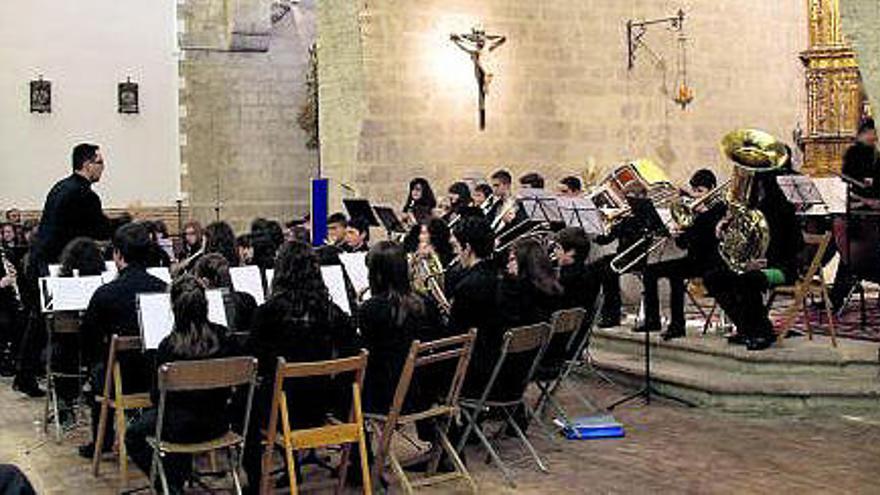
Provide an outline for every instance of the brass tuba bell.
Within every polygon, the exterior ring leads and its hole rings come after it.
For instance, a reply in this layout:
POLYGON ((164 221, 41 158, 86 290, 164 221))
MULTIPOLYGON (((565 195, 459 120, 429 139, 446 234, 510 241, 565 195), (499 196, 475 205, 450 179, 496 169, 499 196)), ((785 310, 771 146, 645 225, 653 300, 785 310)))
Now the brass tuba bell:
POLYGON ((752 188, 757 174, 773 171, 782 167, 790 157, 784 144, 766 132, 754 129, 740 129, 729 133, 721 140, 721 151, 735 164, 727 194, 728 214, 726 223, 722 231, 718 249, 721 256, 730 269, 737 273, 745 273, 749 262, 762 258, 765 254, 770 242, 770 231, 764 214, 749 204, 752 188))

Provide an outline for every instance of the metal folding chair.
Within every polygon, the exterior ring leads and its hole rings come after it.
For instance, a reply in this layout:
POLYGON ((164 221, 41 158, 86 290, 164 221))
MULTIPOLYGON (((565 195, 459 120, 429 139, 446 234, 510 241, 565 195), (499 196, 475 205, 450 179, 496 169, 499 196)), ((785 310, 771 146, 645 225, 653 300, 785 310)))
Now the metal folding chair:
POLYGON ((551 328, 547 322, 511 329, 505 333, 497 361, 481 395, 477 398, 467 397, 460 400, 460 409, 466 426, 456 450, 461 453, 471 434, 476 434, 489 456, 512 487, 516 486, 512 474, 488 438, 482 426, 482 416, 494 412, 500 413, 506 426, 513 430, 516 436, 541 471, 547 473, 548 468, 514 418, 514 414, 521 408, 528 417, 537 423, 542 424, 525 399, 525 392, 535 372, 549 340, 551 328), (500 376, 516 376, 516 367, 522 364, 516 361, 529 359, 531 363, 516 391, 500 391, 495 388, 500 376), (497 398, 499 393, 503 393, 503 397, 497 398))
POLYGON ((416 340, 412 344, 401 374, 388 415, 367 414, 367 419, 376 426, 378 447, 374 461, 373 478, 378 480, 383 470, 385 458, 389 459, 391 466, 405 493, 412 494, 414 487, 426 486, 459 479, 464 479, 472 493, 477 493, 477 486, 453 447, 447 435, 452 419, 457 416, 459 410, 457 405, 460 391, 465 378, 477 330, 471 330, 468 334, 422 343, 416 340), (416 422, 433 419, 438 442, 431 448, 428 475, 412 482, 406 475, 401 462, 393 449, 392 442, 397 431, 416 422), (418 369, 436 371, 436 364, 455 360, 456 365, 447 388, 445 398, 441 403, 430 405, 427 409, 401 414, 413 379, 418 369), (436 469, 444 452, 448 455, 455 468, 454 472, 436 475, 436 469))
MULTIPOLYGON (((47 386, 47 391, 44 412, 44 432, 48 433, 50 423, 54 426, 56 442, 61 443, 64 432, 64 426, 61 422, 61 412, 58 385, 59 380, 76 380, 76 396, 73 404, 70 404, 71 412, 78 416, 79 407, 83 402, 82 397, 83 385, 87 377, 87 373, 83 371, 82 363, 81 350, 79 343, 79 327, 81 319, 79 311, 66 311, 46 314, 47 344, 46 370, 47 386), (57 345, 56 338, 65 336, 69 340, 76 340, 76 357, 73 365, 75 369, 67 369, 61 370, 56 364, 56 352, 61 352, 57 345)), ((71 349, 64 349, 64 353, 69 353, 71 349)))
MULTIPOLYGON (((239 475, 250 416, 257 374, 257 360, 252 357, 234 357, 230 358, 165 363, 158 371, 158 387, 160 395, 157 416, 155 436, 146 438, 153 451, 153 460, 151 464, 150 481, 152 487, 158 473, 164 494, 169 494, 169 490, 163 460, 166 455, 184 454, 195 455, 227 450, 229 457, 229 472, 233 480, 236 493, 241 494, 242 490, 239 475), (167 412, 166 407, 167 394, 191 391, 231 388, 248 385, 248 393, 244 411, 243 431, 239 434, 231 429, 216 438, 196 443, 177 443, 163 440, 162 433, 167 412)), ((227 411, 216 411, 218 415, 227 411)))
MULTIPOLYGON (((273 398, 262 458, 262 477, 260 481, 260 493, 267 494, 271 492, 271 468, 275 445, 283 447, 287 467, 291 494, 297 494, 298 486, 294 452, 328 446, 343 445, 337 487, 340 492, 345 485, 349 455, 352 443, 358 445, 360 456, 364 495, 371 495, 372 488, 367 455, 364 421, 361 405, 361 391, 369 353, 363 349, 358 356, 327 361, 288 363, 279 357, 273 388, 273 398), (352 406, 347 422, 332 421, 324 426, 293 430, 290 424, 290 410, 284 386, 286 380, 338 375, 352 372, 352 406)), ((302 401, 319 400, 314 397, 307 397, 302 401)))

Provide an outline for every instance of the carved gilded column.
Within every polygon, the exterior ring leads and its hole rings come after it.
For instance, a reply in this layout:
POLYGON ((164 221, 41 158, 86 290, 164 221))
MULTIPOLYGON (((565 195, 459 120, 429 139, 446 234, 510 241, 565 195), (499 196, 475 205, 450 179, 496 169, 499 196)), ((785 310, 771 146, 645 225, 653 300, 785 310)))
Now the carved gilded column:
POLYGON ((826 176, 839 171, 845 150, 851 144, 866 108, 859 71, 854 52, 841 33, 839 0, 808 0, 809 48, 799 55, 806 68, 807 120, 806 131, 801 143, 804 147, 804 163, 801 171, 813 176, 826 176))

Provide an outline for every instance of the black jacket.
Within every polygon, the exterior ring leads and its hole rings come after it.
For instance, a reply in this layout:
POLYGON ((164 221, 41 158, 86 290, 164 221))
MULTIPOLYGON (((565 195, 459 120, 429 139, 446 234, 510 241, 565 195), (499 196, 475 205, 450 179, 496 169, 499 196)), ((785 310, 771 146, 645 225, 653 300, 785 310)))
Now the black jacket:
POLYGON ((700 271, 705 271, 718 265, 722 261, 718 252, 718 240, 715 230, 716 226, 726 214, 727 208, 724 203, 718 203, 708 210, 696 216, 692 225, 681 233, 676 239, 676 244, 683 249, 687 249, 687 260, 700 271))
MULTIPOLYGON (((164 292, 167 286, 163 281, 150 275, 142 268, 135 266, 129 266, 120 271, 116 279, 98 288, 93 295, 83 317, 80 329, 85 363, 106 362, 110 337, 114 334, 133 336, 140 336, 140 331, 137 307, 137 293, 164 292)), ((120 359, 124 369, 126 389, 135 390, 149 384, 149 367, 145 368, 145 361, 140 361, 138 356, 133 353, 125 359, 120 359)))
POLYGON ((867 188, 852 187, 852 192, 863 197, 872 198, 880 198, 880 162, 878 158, 877 150, 873 147, 859 142, 857 142, 849 147, 845 153, 842 168, 842 173, 857 180, 862 181, 867 178, 873 179, 873 185, 867 188))
MULTIPOLYGON (((254 407, 261 421, 267 420, 278 357, 282 357, 288 362, 311 362, 355 355, 358 349, 358 340, 351 319, 335 304, 328 302, 326 309, 319 314, 309 315, 297 310, 293 303, 284 295, 275 295, 257 309, 247 347, 249 353, 258 358, 261 382, 254 407)), ((291 380, 286 387, 291 408, 291 423, 297 428, 322 424, 325 413, 348 407, 351 386, 335 387, 331 378, 291 380)), ((350 376, 340 377, 346 384, 350 383, 350 376)))
POLYGON ((48 194, 44 206, 37 236, 37 243, 40 261, 47 264, 56 262, 61 252, 68 242, 77 237, 82 236, 98 239, 107 239, 110 235, 109 221, 103 212, 101 201, 97 194, 93 191, 89 180, 77 174, 72 175, 56 183, 48 194))
MULTIPOLYGON (((364 410, 368 412, 387 414, 393 398, 403 366, 413 340, 427 342, 444 336, 441 327, 440 318, 435 306, 423 299, 423 311, 419 313, 410 312, 401 324, 397 324, 397 304, 385 296, 374 296, 362 305, 359 312, 359 326, 364 347, 371 353, 364 386, 364 410)), ((419 376, 411 383, 405 406, 420 407, 431 400, 429 388, 419 376)))
MULTIPOLYGON (((181 442, 196 442, 209 440, 218 436, 226 431, 230 421, 241 421, 244 412, 239 412, 238 417, 228 417, 226 412, 231 394, 231 389, 218 389, 169 393, 166 399, 165 419, 163 431, 166 440, 181 442)), ((220 339, 220 345, 216 352, 196 357, 191 357, 178 354, 173 349, 170 336, 164 338, 159 345, 156 355, 156 372, 153 376, 151 395, 154 405, 158 407, 160 395, 158 388, 158 370, 163 364, 178 361, 203 360, 235 356, 240 352, 229 339, 227 329, 223 326, 210 323, 212 329, 220 339)))

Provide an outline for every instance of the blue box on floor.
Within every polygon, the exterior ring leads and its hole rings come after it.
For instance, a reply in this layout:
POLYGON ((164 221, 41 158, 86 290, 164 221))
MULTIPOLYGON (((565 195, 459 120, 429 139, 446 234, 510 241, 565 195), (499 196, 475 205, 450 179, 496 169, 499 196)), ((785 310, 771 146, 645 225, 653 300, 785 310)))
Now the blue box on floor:
POLYGON ((567 424, 557 418, 554 422, 563 429, 562 430, 567 439, 588 439, 617 438, 624 437, 625 433, 623 425, 617 421, 612 415, 604 414, 598 415, 575 418, 567 424))

